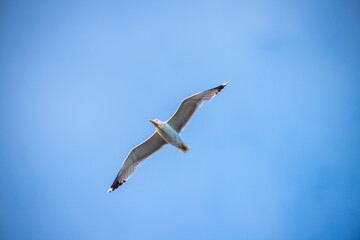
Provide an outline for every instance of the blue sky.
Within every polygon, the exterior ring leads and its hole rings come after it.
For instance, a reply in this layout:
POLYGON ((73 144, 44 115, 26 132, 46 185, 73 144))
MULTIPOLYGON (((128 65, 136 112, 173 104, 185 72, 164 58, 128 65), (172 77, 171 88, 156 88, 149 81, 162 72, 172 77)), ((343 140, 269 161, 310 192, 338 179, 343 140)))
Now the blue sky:
POLYGON ((261 239, 355 239, 360 237, 360 168, 359 109, 360 45, 360 5, 355 1, 109 1, 4 1, 0 3, 0 190, 0 235, 2 239, 261 239), (167 146, 142 165, 127 183, 110 195, 106 193, 129 151, 153 133, 154 128, 148 119, 168 120, 184 97, 216 86, 229 81, 228 86, 209 103, 205 103, 181 136, 192 149, 185 155, 172 146, 167 146))

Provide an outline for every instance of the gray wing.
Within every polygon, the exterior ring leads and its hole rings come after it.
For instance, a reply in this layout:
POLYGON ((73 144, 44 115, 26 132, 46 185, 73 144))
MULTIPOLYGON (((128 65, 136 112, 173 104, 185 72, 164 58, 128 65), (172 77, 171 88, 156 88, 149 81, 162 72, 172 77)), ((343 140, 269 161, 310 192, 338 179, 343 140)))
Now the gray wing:
POLYGON ((123 163, 118 174, 110 188, 109 187, 108 193, 113 191, 127 181, 127 180, 135 171, 137 166, 144 162, 146 159, 159 150, 165 145, 167 144, 165 140, 156 132, 145 141, 132 149, 123 163))
POLYGON ((228 83, 226 83, 211 89, 191 96, 183 100, 175 113, 167 122, 167 123, 175 129, 178 133, 185 128, 185 127, 198 108, 200 107, 203 102, 211 100, 214 96, 218 94, 228 83))

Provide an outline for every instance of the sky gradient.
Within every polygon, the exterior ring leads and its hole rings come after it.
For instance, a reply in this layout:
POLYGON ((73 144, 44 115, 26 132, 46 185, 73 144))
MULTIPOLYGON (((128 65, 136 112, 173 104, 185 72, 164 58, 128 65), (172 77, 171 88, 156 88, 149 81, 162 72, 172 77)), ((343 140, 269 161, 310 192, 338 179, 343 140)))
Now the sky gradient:
POLYGON ((176 239, 285 239, 360 239, 360 233, 360 81, 360 4, 355 1, 107 1, 1 1, 0 6, 0 218, 0 239, 176 239), (210 102, 204 104, 181 135, 191 149, 184 155, 175 147, 167 146, 143 164, 125 184, 111 194, 106 194, 128 152, 151 135, 155 129, 148 119, 167 120, 176 110, 183 98, 226 82, 230 84, 210 102))

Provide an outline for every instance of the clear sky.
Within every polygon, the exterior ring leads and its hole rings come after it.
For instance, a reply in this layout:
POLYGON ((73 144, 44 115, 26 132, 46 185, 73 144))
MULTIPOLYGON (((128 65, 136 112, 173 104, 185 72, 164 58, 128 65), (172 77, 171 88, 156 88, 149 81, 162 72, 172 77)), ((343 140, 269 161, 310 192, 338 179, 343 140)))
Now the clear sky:
POLYGON ((360 233, 360 94, 360 4, 355 1, 121 1, 13 1, 0 2, 0 239, 56 239, 173 239, 177 240, 198 239, 360 239, 360 233), (229 81, 228 86, 210 102, 206 102, 182 134, 183 139, 192 148, 185 155, 172 146, 167 146, 143 164, 127 182, 112 194, 106 194, 128 152, 154 132, 150 119, 168 120, 183 98, 229 81))

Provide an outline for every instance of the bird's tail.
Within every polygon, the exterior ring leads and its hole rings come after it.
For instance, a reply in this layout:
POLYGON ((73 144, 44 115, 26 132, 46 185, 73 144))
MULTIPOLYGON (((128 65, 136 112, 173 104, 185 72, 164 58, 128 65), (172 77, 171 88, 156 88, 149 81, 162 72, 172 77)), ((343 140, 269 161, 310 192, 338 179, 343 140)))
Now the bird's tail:
POLYGON ((182 142, 180 146, 177 148, 180 150, 184 153, 186 153, 190 148, 186 143, 182 142))

